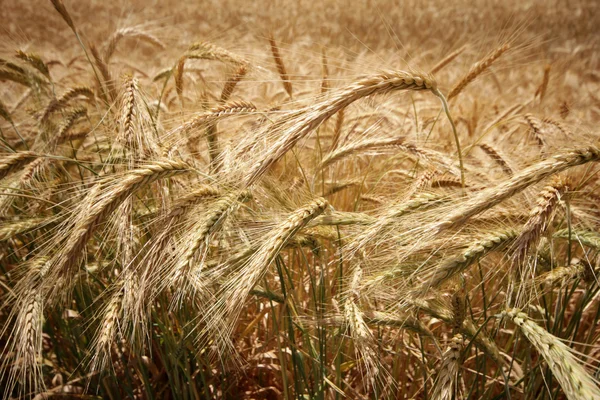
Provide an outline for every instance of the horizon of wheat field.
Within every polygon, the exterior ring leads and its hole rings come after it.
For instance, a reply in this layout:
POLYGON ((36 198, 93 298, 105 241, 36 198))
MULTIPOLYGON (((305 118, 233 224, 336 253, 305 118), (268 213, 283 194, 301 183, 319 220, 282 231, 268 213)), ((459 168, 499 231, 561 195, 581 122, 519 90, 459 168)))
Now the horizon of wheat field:
POLYGON ((594 0, 306 1, 39 0, 6 0, 0 3, 0 392, 5 399, 433 399, 551 399, 600 400, 600 130, 600 3, 594 0))

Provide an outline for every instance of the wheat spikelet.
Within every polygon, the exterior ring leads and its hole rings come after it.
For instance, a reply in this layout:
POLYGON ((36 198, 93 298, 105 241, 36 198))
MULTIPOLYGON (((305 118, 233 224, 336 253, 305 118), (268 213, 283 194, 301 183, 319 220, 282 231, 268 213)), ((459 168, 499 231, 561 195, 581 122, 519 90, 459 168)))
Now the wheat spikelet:
POLYGON ((174 76, 176 91, 181 103, 183 104, 183 93, 184 85, 183 87, 184 82, 183 80, 186 57, 181 57, 178 62, 175 68, 174 76))
POLYGON ((0 80, 7 80, 15 82, 21 84, 30 88, 31 84, 30 79, 24 74, 20 72, 16 71, 12 69, 6 68, 0 63, 0 80))
POLYGON ((502 54, 509 50, 510 46, 509 44, 504 44, 503 46, 499 47, 493 52, 480 61, 473 65, 467 74, 454 86, 450 92, 447 97, 448 101, 454 98, 463 91, 466 86, 470 83, 477 77, 490 67, 492 63, 498 59, 502 54))
MULTIPOLYGON (((23 279, 24 284, 17 290, 20 294, 13 305, 10 316, 15 317, 16 322, 9 334, 11 339, 7 347, 0 352, 3 357, 1 365, 4 370, 9 370, 7 384, 4 390, 4 396, 8 398, 12 390, 16 385, 20 384, 19 394, 24 394, 30 392, 36 392, 44 388, 41 365, 42 356, 43 298, 34 286, 45 277, 47 258, 41 257, 28 263, 26 275, 23 279), (12 365, 7 362, 12 358, 12 365), (12 357, 8 357, 9 353, 12 357)), ((6 326, 0 332, 5 333, 6 326)), ((0 376, 4 378, 4 371, 0 376)))
POLYGON ((136 79, 132 77, 127 77, 125 84, 125 89, 122 97, 121 114, 120 127, 121 125, 121 134, 128 146, 132 147, 134 141, 135 133, 134 131, 135 127, 137 94, 138 88, 138 83, 136 79))
POLYGON ((459 394, 458 377, 461 364, 461 354, 463 347, 463 340, 462 335, 456 334, 450 341, 450 342, 442 357, 442 362, 436 379, 432 397, 432 399, 439 400, 450 400, 460 398, 459 394))
POLYGON ((571 235, 572 240, 576 240, 583 245, 591 247, 595 249, 600 249, 600 236, 597 232, 591 231, 580 231, 578 230, 570 232, 569 229, 563 229, 554 233, 553 237, 558 238, 569 238, 571 235))
POLYGON ((105 368, 109 358, 111 349, 116 335, 119 328, 118 323, 120 316, 122 312, 124 292, 124 285, 122 282, 119 287, 111 297, 105 309, 95 341, 94 346, 94 353, 91 368, 92 372, 105 368))
POLYGON ((558 339, 535 323, 525 314, 515 309, 512 309, 502 312, 501 316, 509 318, 517 325, 528 340, 542 356, 547 363, 563 390, 566 397, 570 400, 587 400, 600 398, 600 390, 597 381, 589 375, 585 369, 573 355, 572 350, 558 339))
POLYGON ((178 292, 184 293, 188 287, 197 288, 195 275, 201 272, 204 264, 210 238, 215 232, 221 228, 228 217, 235 212, 240 202, 244 202, 250 199, 251 195, 249 191, 243 190, 234 192, 224 197, 211 206, 206 215, 200 220, 184 243, 184 248, 179 251, 174 264, 171 270, 166 272, 169 284, 175 287, 179 286, 178 292), (200 257, 197 261, 198 252, 200 257))
POLYGON ((288 242, 296 233, 328 208, 329 204, 323 198, 317 198, 307 205, 291 213, 281 225, 275 228, 266 236, 257 252, 253 256, 242 268, 230 277, 222 289, 225 314, 235 321, 250 291, 259 283, 266 273, 268 268, 288 242))
POLYGON ((176 133, 185 137, 192 131, 216 122, 220 119, 233 115, 249 113, 256 111, 256 107, 251 103, 244 101, 233 101, 215 107, 208 111, 198 114, 190 121, 175 129, 172 133, 176 133))
POLYGON ((279 74, 285 90, 290 98, 292 97, 292 85, 284 63, 282 58, 280 54, 279 47, 272 36, 268 38, 271 50, 271 51, 279 74))
POLYGON ((324 215, 320 215, 310 222, 308 226, 331 225, 369 225, 375 223, 378 219, 369 215, 356 212, 346 212, 334 211, 324 215))
POLYGON ((55 143, 64 139, 69 131, 78 121, 80 119, 87 116, 87 109, 83 107, 79 107, 65 114, 61 125, 56 135, 53 139, 55 143))
POLYGON ((542 120, 542 122, 555 126, 561 133, 562 133, 566 136, 571 137, 573 136, 573 133, 564 125, 560 122, 551 118, 547 117, 542 120))
POLYGON ((200 42, 192 44, 184 57, 191 58, 211 60, 215 60, 236 65, 249 65, 248 61, 245 60, 239 56, 228 51, 213 44, 204 42, 200 42))

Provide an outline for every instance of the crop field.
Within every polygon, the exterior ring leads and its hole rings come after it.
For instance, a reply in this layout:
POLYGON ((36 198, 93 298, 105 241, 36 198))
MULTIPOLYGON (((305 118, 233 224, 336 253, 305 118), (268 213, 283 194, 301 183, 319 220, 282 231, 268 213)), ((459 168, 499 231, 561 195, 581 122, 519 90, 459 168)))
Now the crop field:
POLYGON ((373 399, 600 400, 600 3, 596 0, 452 0, 194 1, 152 0, 5 0, 0 5, 0 397, 8 399, 373 399))

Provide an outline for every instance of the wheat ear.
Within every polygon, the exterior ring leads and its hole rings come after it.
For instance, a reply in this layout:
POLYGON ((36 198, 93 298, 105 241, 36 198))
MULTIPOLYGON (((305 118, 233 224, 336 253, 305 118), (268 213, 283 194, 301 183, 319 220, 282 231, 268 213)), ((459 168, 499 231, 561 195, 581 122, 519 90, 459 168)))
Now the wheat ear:
POLYGON ((431 277, 426 278, 426 281, 418 292, 425 295, 431 288, 438 288, 454 276, 466 270, 473 262, 491 252, 501 248, 512 242, 517 237, 517 233, 512 230, 492 234, 485 238, 476 242, 459 255, 442 264, 441 266, 435 268, 431 273, 431 277))
POLYGON ((26 165, 35 160, 39 155, 33 152, 25 151, 9 154, 0 159, 0 180, 17 171, 21 169, 26 165))
POLYGON ((279 48, 273 37, 269 37, 269 42, 272 54, 279 74, 285 90, 290 98, 292 97, 292 85, 284 63, 280 53, 279 48))
POLYGON ((134 193, 155 181, 188 171, 188 165, 179 161, 164 160, 166 161, 156 161, 141 168, 130 171, 115 183, 107 185, 106 182, 101 182, 92 189, 76 215, 72 228, 65 232, 65 242, 64 247, 52 260, 52 278, 47 282, 53 282, 48 291, 56 293, 62 291, 62 285, 56 283, 70 279, 73 267, 78 265, 79 256, 86 244, 98 225, 103 221, 127 199, 134 193))
POLYGON ((351 154, 366 150, 383 149, 397 146, 405 142, 405 138, 401 137, 400 138, 380 139, 373 139, 351 144, 341 147, 325 156, 317 169, 322 169, 342 159, 351 154))
MULTIPOLYGON (((399 90, 436 90, 437 84, 430 76, 414 74, 402 71, 394 71, 365 78, 356 82, 312 106, 303 112, 299 113, 297 118, 287 121, 287 128, 280 134, 281 138, 272 147, 268 152, 266 157, 257 163, 246 175, 245 181, 247 185, 251 185, 265 173, 269 167, 277 161, 301 139, 326 120, 350 104, 364 97, 376 94, 381 94, 399 90)), ((275 124, 271 129, 281 130, 284 124, 275 124)))
POLYGON ((495 148, 488 144, 481 143, 477 145, 493 160, 497 163, 504 172, 504 173, 510 177, 515 173, 503 156, 495 148))
POLYGON ((574 356, 572 350, 553 335, 532 321, 526 314, 515 309, 512 309, 502 312, 501 316, 509 318, 517 325, 528 340, 542 356, 547 363, 558 382, 569 400, 588 400, 600 398, 600 389, 597 382, 585 369, 574 356))
POLYGON ((433 393, 431 398, 437 400, 450 400, 460 398, 459 394, 458 379, 461 363, 461 354, 463 347, 463 339, 462 335, 458 334, 451 339, 449 344, 442 357, 442 362, 435 383, 433 393))
POLYGON ((246 75, 248 71, 248 67, 244 64, 241 64, 237 69, 232 75, 226 82, 222 90, 219 102, 223 103, 227 102, 237 85, 246 75))
POLYGON ((498 48, 483 59, 472 66, 468 73, 454 86, 450 92, 447 97, 448 101, 454 98, 463 91, 465 87, 486 70, 491 66, 494 61, 495 61, 510 48, 510 44, 506 44, 498 48))
POLYGON ((442 222, 434 224, 433 231, 439 231, 452 227, 457 227, 461 225, 473 216, 493 207, 503 201, 512 196, 550 176, 561 172, 573 167, 600 160, 600 149, 593 146, 566 151, 526 168, 508 180, 481 192, 472 198, 465 201, 456 210, 451 212, 442 222))
POLYGON ((288 242, 292 239, 297 232, 304 227, 312 220, 325 211, 329 205, 323 198, 317 198, 307 205, 291 213, 281 225, 268 234, 258 250, 249 261, 236 273, 229 278, 223 289, 225 310, 226 315, 236 319, 249 293, 261 280, 265 275, 268 268, 288 242))

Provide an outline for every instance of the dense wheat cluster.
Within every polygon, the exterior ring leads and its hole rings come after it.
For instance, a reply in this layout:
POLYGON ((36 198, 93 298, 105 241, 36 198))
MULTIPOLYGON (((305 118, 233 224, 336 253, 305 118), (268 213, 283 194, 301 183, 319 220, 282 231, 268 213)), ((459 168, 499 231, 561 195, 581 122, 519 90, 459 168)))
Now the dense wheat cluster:
POLYGON ((600 399, 600 206, 600 34, 600 6, 596 0, 428 1, 219 1, 13 1, 1 5, 0 61, 0 392, 3 398, 272 399, 600 399))

